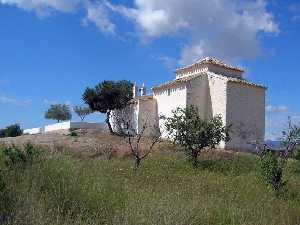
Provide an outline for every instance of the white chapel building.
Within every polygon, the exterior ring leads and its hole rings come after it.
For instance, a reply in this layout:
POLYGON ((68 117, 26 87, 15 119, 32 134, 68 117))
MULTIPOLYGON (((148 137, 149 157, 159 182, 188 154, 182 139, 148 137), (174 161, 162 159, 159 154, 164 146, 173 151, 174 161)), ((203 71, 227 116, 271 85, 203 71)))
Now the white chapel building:
MULTIPOLYGON (((244 71, 240 68, 226 64, 215 58, 207 57, 185 67, 177 69, 175 79, 159 85, 152 88, 152 94, 147 95, 145 87, 142 87, 138 93, 138 87, 134 87, 134 98, 131 105, 121 113, 126 113, 136 130, 139 131, 146 121, 149 123, 149 134, 155 130, 153 127, 160 127, 163 137, 167 138, 163 120, 160 116, 167 117, 172 116, 172 111, 179 107, 184 108, 189 105, 193 105, 198 108, 199 114, 202 118, 207 119, 220 114, 225 125, 231 125, 231 140, 226 143, 222 143, 220 147, 228 149, 250 150, 253 147, 248 143, 254 140, 264 141, 265 131, 265 97, 266 87, 261 85, 250 82, 243 78, 244 71)), ((112 117, 113 128, 118 129, 112 117)))

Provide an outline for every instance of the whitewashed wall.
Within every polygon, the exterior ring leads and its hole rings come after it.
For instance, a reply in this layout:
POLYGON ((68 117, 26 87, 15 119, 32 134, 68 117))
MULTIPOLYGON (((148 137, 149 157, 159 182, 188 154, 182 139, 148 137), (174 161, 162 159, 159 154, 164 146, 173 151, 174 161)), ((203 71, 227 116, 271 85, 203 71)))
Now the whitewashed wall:
MULTIPOLYGON (((177 85, 177 86, 169 88, 169 92, 168 89, 162 90, 157 91, 159 90, 154 91, 154 99, 156 99, 157 103, 157 110, 158 116, 161 116, 168 117, 172 116, 172 111, 178 108, 178 107, 182 108, 186 108, 187 100, 187 91, 186 84, 177 85)), ((160 119, 159 121, 159 125, 161 129, 162 135, 165 138, 167 138, 167 135, 164 124, 164 121, 160 119)))
POLYGON ((25 129, 23 132, 23 134, 27 134, 32 135, 39 134, 43 132, 43 129, 39 127, 37 128, 25 129))
POLYGON ((223 76, 210 75, 209 78, 209 97, 211 104, 211 116, 215 116, 220 115, 222 118, 223 123, 226 124, 226 118, 227 98, 227 79, 222 77, 223 76))
POLYGON ((222 67, 216 65, 210 64, 212 65, 208 65, 208 71, 212 72, 216 74, 221 74, 225 76, 240 78, 242 77, 243 72, 241 71, 234 70, 230 69, 226 69, 222 67))
POLYGON ((45 132, 49 132, 61 130, 66 130, 71 128, 71 122, 69 121, 67 122, 58 123, 54 124, 45 126, 44 131, 45 132))
POLYGON ((159 131, 159 123, 157 109, 157 101, 154 99, 149 99, 145 100, 139 100, 138 106, 139 105, 138 123, 138 127, 139 133, 145 124, 146 124, 147 129, 146 129, 144 134, 148 136, 152 136, 157 134, 159 131))
POLYGON ((263 141, 265 134, 265 89, 263 88, 252 86, 239 84, 239 83, 228 82, 227 93, 227 115, 226 122, 229 126, 231 123, 233 132, 231 135, 231 141, 227 143, 226 148, 236 149, 243 150, 252 150, 254 147, 248 144, 249 141, 258 140, 263 141))
POLYGON ((104 125, 100 123, 86 122, 72 122, 68 121, 66 122, 58 123, 50 125, 48 125, 44 127, 43 132, 50 132, 62 130, 67 130, 71 128, 78 129, 104 129, 104 125))
POLYGON ((209 118, 211 113, 211 104, 209 96, 209 92, 208 79, 207 75, 202 75, 197 78, 192 80, 187 83, 187 105, 192 105, 197 107, 199 114, 200 117, 204 119, 209 118))
POLYGON ((120 110, 116 110, 112 111, 110 118, 111 119, 109 119, 112 126, 113 131, 117 133, 126 132, 128 132, 129 131, 125 129, 127 129, 127 125, 123 123, 123 121, 128 122, 129 122, 130 130, 129 132, 133 133, 137 133, 138 131, 138 122, 139 106, 138 102, 133 102, 133 103, 129 105, 125 108, 120 110))

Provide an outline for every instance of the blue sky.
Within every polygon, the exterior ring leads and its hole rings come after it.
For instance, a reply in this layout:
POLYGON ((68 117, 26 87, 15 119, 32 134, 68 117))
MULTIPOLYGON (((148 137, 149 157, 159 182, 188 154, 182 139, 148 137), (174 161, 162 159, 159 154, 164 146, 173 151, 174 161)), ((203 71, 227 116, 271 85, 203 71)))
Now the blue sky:
MULTIPOLYGON (((266 138, 276 138, 284 127, 289 115, 296 122, 300 121, 300 105, 298 104, 299 86, 300 81, 298 63, 300 56, 300 0, 276 0, 272 1, 256 0, 219 0, 213 1, 191 0, 114 0, 0 0, 0 127, 18 122, 25 128, 40 126, 51 122, 43 118, 44 112, 51 103, 67 103, 73 105, 82 104, 81 96, 86 86, 93 86, 105 79, 126 79, 140 83, 144 82, 149 87, 174 78, 175 67, 190 63, 195 59, 207 56, 217 56, 227 61, 244 67, 247 71, 245 75, 247 79, 268 86, 266 112, 266 138)), ((103 120, 103 116, 98 114, 89 116, 89 120, 103 120)))

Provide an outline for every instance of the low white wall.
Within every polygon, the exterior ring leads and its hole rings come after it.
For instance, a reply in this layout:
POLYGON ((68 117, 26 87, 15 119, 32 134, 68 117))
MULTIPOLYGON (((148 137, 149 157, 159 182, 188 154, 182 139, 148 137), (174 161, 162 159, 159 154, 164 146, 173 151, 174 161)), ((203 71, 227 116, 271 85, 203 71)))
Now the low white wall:
POLYGON ((60 130, 66 130, 71 128, 71 122, 69 121, 67 122, 58 123, 54 124, 45 126, 44 132, 50 132, 60 130))
POLYGON ((71 122, 70 124, 70 128, 79 129, 102 129, 104 128, 103 124, 99 123, 85 122, 71 122))
POLYGON ((104 125, 102 123, 84 122, 72 122, 68 121, 66 122, 58 123, 46 126, 45 125, 44 132, 49 132, 61 130, 67 130, 71 128, 76 129, 105 129, 104 125))
POLYGON ((39 127, 39 128, 25 129, 23 132, 23 134, 30 134, 31 135, 43 133, 42 132, 43 129, 39 127))

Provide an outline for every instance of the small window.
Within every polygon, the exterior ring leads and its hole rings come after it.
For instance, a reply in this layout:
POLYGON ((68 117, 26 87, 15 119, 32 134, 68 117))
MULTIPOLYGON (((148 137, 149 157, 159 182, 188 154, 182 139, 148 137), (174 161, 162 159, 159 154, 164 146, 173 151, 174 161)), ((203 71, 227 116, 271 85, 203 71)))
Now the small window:
POLYGON ((171 90, 169 88, 167 91, 168 96, 170 96, 171 92, 171 90))

